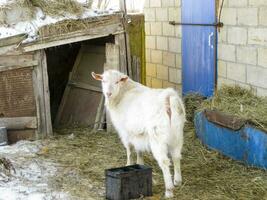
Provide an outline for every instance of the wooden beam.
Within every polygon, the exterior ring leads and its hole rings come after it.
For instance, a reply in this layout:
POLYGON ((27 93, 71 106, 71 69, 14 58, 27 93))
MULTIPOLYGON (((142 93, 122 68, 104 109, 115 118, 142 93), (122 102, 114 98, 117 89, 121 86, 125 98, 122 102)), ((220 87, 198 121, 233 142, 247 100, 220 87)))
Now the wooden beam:
POLYGON ((90 85, 85 83, 77 82, 73 82, 69 81, 68 85, 74 87, 84 89, 98 92, 102 92, 102 89, 98 87, 90 85))
POLYGON ((23 66, 33 66, 38 64, 38 61, 35 61, 33 57, 33 54, 27 53, 29 54, 13 55, 3 55, 5 56, 0 55, 0 65, 3 66, 14 66, 18 65, 23 66))
POLYGON ((44 101, 45 117, 46 131, 46 135, 51 135, 53 134, 52 127, 51 115, 50 102, 50 95, 49 84, 47 68, 47 60, 45 50, 41 50, 41 64, 43 79, 43 89, 44 101))
POLYGON ((37 125, 38 123, 37 132, 38 133, 36 136, 37 139, 42 139, 44 135, 42 134, 46 132, 46 125, 45 118, 46 120, 45 109, 44 99, 43 76, 41 58, 41 51, 36 51, 34 56, 36 60, 38 60, 39 63, 38 63, 37 67, 34 67, 33 74, 33 86, 35 99, 37 114, 37 125))
POLYGON ((36 117, 15 117, 13 118, 0 118, 0 126, 6 127, 7 129, 12 130, 29 129, 36 129, 37 127, 37 121, 36 117))
POLYGON ((25 33, 21 34, 20 34, 4 38, 0 39, 0 47, 7 46, 15 44, 19 45, 18 44, 20 43, 25 39, 27 38, 27 34, 23 34, 25 33))
POLYGON ((26 52, 52 47, 72 43, 88 40, 93 39, 104 37, 106 37, 112 34, 113 35, 121 33, 123 30, 122 25, 121 23, 118 23, 109 25, 103 26, 105 25, 101 26, 90 29, 83 30, 76 33, 72 33, 60 35, 56 37, 43 38, 37 41, 23 45, 22 46, 23 51, 26 52))
MULTIPOLYGON (((24 68, 29 68, 26 66, 27 67, 23 66, 0 66, 0 72, 2 72, 12 70, 24 68)), ((31 68, 34 66, 29 66, 31 68)))
POLYGON ((94 127, 94 132, 96 132, 99 128, 100 127, 102 126, 101 121, 102 116, 104 107, 104 97, 105 96, 101 95, 101 100, 100 100, 96 115, 94 127))
POLYGON ((119 34, 115 36, 115 45, 116 43, 119 47, 120 60, 119 63, 119 71, 120 71, 125 74, 127 74, 127 64, 126 51, 124 35, 123 33, 121 34, 119 34))
POLYGON ((120 50, 119 45, 118 45, 111 43, 106 43, 106 52, 105 50, 106 56, 106 63, 104 65, 104 70, 112 69, 119 70, 120 70, 120 50))
POLYGON ((35 51, 36 50, 48 48, 56 46, 58 46, 66 44, 73 43, 81 41, 93 39, 101 37, 105 37, 109 35, 105 34, 101 34, 103 35, 89 35, 77 37, 65 39, 60 40, 56 41, 53 41, 41 43, 31 44, 33 45, 23 47, 23 51, 27 52, 31 51, 35 51))

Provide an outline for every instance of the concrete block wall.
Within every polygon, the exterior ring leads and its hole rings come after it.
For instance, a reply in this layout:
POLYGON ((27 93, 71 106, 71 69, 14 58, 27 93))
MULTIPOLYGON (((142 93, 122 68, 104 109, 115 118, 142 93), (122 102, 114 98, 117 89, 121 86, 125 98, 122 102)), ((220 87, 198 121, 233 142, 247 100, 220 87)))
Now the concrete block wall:
POLYGON ((250 87, 254 88, 257 94, 261 96, 267 96, 267 0, 225 0, 225 4, 222 11, 222 16, 221 21, 225 24, 218 34, 218 85, 227 84, 238 84, 245 87, 250 87))
POLYGON ((180 21, 181 17, 180 0, 145 0, 145 6, 144 10, 145 18, 146 46, 146 75, 147 85, 154 88, 161 88, 172 87, 180 90, 181 86, 181 27, 177 26, 169 25, 169 21, 180 21))

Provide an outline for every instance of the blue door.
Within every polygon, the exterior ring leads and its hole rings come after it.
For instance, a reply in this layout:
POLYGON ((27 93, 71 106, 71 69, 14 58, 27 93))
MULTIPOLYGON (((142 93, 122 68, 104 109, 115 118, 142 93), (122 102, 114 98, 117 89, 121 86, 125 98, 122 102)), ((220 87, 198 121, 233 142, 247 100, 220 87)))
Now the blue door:
POLYGON ((217 60, 216 53, 217 49, 216 28, 215 26, 207 26, 207 24, 212 24, 216 23, 216 9, 215 0, 182 0, 182 23, 193 24, 199 24, 197 25, 182 25, 182 77, 183 95, 193 92, 201 93, 204 96, 209 97, 213 95, 216 85, 216 58, 217 60))

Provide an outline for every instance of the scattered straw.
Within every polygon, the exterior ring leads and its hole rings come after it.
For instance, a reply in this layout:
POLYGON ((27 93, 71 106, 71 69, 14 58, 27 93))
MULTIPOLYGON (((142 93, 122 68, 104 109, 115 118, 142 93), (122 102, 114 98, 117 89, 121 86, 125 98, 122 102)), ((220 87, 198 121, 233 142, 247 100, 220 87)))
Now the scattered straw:
POLYGON ((211 109, 215 109, 229 114, 238 116, 243 119, 247 120, 251 123, 257 127, 261 129, 267 130, 267 97, 260 97, 256 96, 252 90, 245 89, 241 87, 236 85, 237 86, 223 86, 212 99, 207 100, 202 104, 201 109, 205 109, 206 108, 211 109))
POLYGON ((199 94, 195 93, 190 93, 192 94, 189 94, 184 97, 184 101, 186 110, 186 117, 188 121, 193 122, 194 116, 195 111, 199 108, 204 100, 204 97, 199 94))
MULTIPOLYGON (((52 181, 50 186, 59 188, 71 194, 78 199, 104 199, 105 193, 104 170, 108 168, 123 166, 126 162, 125 150, 116 134, 108 134, 104 132, 100 132, 93 134, 90 129, 68 129, 56 131, 59 133, 68 135, 59 135, 55 138, 45 141, 46 145, 39 155, 45 158, 51 159, 57 162, 62 169, 52 181)), ((175 199, 188 200, 194 199, 209 200, 251 199, 258 200, 267 199, 267 173, 263 170, 247 167, 237 162, 223 156, 214 151, 209 151, 196 139, 193 127, 188 124, 185 129, 185 139, 183 151, 183 157, 181 165, 183 178, 183 186, 175 188, 175 199)), ((162 173, 154 159, 150 154, 145 154, 145 163, 153 167, 153 190, 154 196, 146 199, 161 199, 164 195, 164 183, 162 173)))

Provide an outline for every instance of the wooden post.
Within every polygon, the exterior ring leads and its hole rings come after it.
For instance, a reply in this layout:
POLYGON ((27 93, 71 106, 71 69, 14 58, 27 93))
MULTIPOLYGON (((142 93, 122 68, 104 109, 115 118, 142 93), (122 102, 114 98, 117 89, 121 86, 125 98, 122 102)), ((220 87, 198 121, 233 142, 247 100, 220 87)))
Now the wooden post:
MULTIPOLYGON (((122 21, 124 32, 118 39, 123 41, 118 41, 120 45, 121 50, 122 49, 120 53, 125 53, 125 58, 121 58, 121 59, 125 59, 125 61, 124 63, 122 60, 121 65, 125 65, 126 71, 127 72, 122 71, 122 72, 127 74, 128 75, 132 78, 133 73, 132 75, 131 58, 130 47, 129 40, 129 36, 127 32, 127 24, 128 26, 127 17, 127 8, 125 0, 120 0, 120 9, 123 13, 123 17, 122 21)), ((124 66, 120 66, 123 67, 124 69, 124 66)))
POLYGON ((37 138, 42 138, 47 135, 52 134, 52 127, 50 111, 50 94, 48 84, 47 66, 46 61, 45 51, 44 50, 40 50, 36 52, 35 56, 34 56, 37 61, 38 59, 38 66, 34 68, 33 73, 33 81, 34 85, 33 85, 35 97, 37 113, 37 122, 38 126, 37 131, 37 138))
MULTIPOLYGON (((115 42, 116 44, 107 43, 106 46, 106 62, 104 66, 104 68, 105 70, 110 69, 114 69, 119 70, 124 73, 126 73, 127 72, 126 67, 126 56, 125 49, 123 44, 125 44, 124 42, 124 38, 123 34, 120 34, 115 36, 115 42)), ((107 132, 109 133, 111 132, 115 132, 115 130, 113 126, 110 118, 109 113, 106 112, 106 118, 107 132)))
POLYGON ((44 103, 45 112, 46 122, 46 133, 47 135, 51 135, 53 134, 52 127, 51 116, 50 101, 50 97, 49 82, 48 77, 47 64, 47 60, 45 50, 41 50, 41 61, 42 69, 43 81, 44 103))

